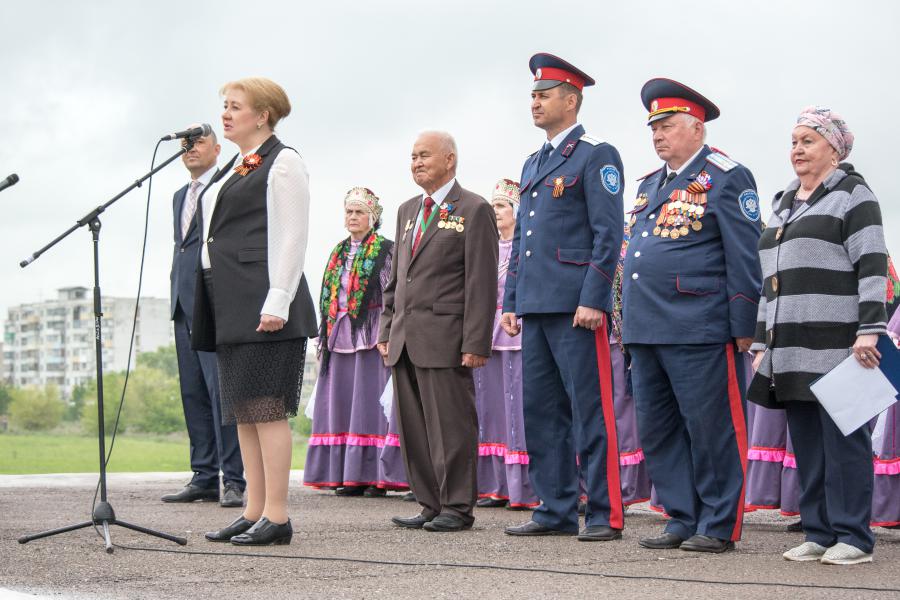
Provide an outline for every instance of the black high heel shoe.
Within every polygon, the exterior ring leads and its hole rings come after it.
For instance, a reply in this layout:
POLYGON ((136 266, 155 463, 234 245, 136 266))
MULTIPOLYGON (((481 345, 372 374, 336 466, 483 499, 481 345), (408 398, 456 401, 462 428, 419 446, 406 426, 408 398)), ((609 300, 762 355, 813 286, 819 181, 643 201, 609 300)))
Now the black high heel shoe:
POLYGON ((233 536, 239 535, 247 531, 253 527, 255 522, 247 520, 242 515, 230 524, 220 530, 206 533, 205 536, 208 541, 219 542, 229 542, 233 536))
POLYGON ((255 524, 243 533, 235 536, 230 539, 231 543, 235 545, 244 546, 287 545, 291 542, 293 531, 290 519, 284 524, 277 524, 273 523, 267 518, 263 517, 255 524))

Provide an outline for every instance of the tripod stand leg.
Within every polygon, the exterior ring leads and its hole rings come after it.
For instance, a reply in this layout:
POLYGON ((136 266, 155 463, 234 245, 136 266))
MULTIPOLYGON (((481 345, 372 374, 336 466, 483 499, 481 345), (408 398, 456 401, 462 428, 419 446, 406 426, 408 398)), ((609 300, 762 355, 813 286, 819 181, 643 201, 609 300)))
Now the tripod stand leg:
POLYGON ((142 533, 177 543, 182 546, 187 544, 186 538, 176 536, 160 532, 140 526, 119 520, 115 520, 113 524, 142 533))
POLYGON ((108 554, 113 554, 113 548, 112 543, 110 537, 109 527, 109 523, 105 519, 102 523, 103 536, 105 541, 105 549, 108 554))
POLYGON ((93 525, 93 521, 88 521, 80 523, 34 534, 23 536, 18 539, 19 544, 24 544, 33 540, 39 539, 88 527, 93 525))

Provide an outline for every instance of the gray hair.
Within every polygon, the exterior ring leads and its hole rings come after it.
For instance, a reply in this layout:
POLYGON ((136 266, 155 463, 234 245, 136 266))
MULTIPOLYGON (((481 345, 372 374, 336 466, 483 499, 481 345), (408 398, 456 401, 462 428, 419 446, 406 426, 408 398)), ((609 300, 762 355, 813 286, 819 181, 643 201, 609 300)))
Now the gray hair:
POLYGON ((678 113, 678 116, 681 116, 684 123, 687 125, 692 127, 696 123, 700 123, 702 130, 702 140, 705 144, 707 134, 707 130, 704 122, 694 116, 687 113, 678 113))
POLYGON ((458 152, 456 142, 452 135, 445 131, 437 130, 426 130, 419 133, 418 137, 420 138, 426 136, 434 136, 438 138, 444 151, 449 154, 452 153, 458 158, 458 152))

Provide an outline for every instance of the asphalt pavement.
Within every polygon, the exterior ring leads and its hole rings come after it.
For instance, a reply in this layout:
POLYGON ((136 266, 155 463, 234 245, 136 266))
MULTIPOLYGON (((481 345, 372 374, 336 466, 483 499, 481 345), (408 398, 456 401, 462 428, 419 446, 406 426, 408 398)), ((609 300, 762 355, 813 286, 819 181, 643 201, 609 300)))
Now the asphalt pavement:
POLYGON ((231 522, 241 512, 211 503, 176 505, 159 502, 160 495, 178 490, 191 474, 112 474, 109 483, 109 499, 119 519, 188 538, 185 547, 116 527, 111 530, 115 553, 106 554, 103 541, 91 527, 22 545, 16 542, 21 535, 88 520, 96 475, 0 476, 0 597, 135 599, 216 598, 273 600, 285 598, 474 598, 483 599, 570 598, 721 598, 900 598, 900 531, 876 529, 875 563, 846 567, 784 561, 780 553, 802 542, 802 536, 784 531, 788 520, 769 510, 747 514, 743 538, 735 551, 714 556, 676 550, 652 551, 639 548, 637 539, 662 530, 665 518, 643 505, 628 508, 623 540, 587 544, 572 537, 514 538, 503 534, 503 527, 527 520, 530 513, 496 509, 477 509, 473 530, 451 534, 399 529, 390 523, 390 516, 416 514, 418 505, 401 501, 399 493, 376 499, 340 497, 301 486, 301 472, 292 473, 290 512, 295 533, 291 546, 248 549, 206 542, 203 533, 231 522))

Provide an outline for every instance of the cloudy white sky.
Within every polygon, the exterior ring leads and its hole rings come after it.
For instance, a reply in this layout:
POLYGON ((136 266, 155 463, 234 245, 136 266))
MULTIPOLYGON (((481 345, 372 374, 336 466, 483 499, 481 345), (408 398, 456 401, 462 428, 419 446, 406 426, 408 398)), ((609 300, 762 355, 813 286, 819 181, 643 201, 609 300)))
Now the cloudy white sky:
MULTIPOLYGON (((522 160, 544 141, 530 121, 528 57, 541 50, 560 55, 592 74, 599 84, 588 89, 580 120, 591 134, 617 145, 625 164, 626 205, 634 198, 635 178, 658 167, 638 92, 646 79, 670 76, 700 90, 719 105, 723 116, 709 125, 709 141, 752 169, 764 204, 793 177, 788 157, 790 131, 799 108, 812 103, 830 105, 844 115, 857 138, 851 160, 881 200, 890 250, 900 257, 900 201, 897 194, 897 122, 900 3, 892 1, 693 1, 592 2, 388 1, 359 2, 103 1, 54 2, 35 0, 6 6, 0 49, 0 178, 15 171, 21 183, 0 193, 0 316, 14 304, 53 297, 57 287, 91 284, 90 233, 81 230, 25 270, 17 266, 22 259, 147 171, 156 138, 193 122, 208 122, 221 131, 219 87, 228 80, 253 75, 267 76, 284 85, 295 109, 279 128, 279 137, 302 152, 311 173, 312 224, 306 271, 315 291, 330 248, 343 236, 341 206, 344 192, 355 185, 371 187, 383 200, 390 231, 398 204, 417 192, 406 167, 414 134, 426 128, 446 129, 456 136, 460 151, 460 182, 485 196, 499 177, 519 177, 522 160)), ((146 192, 139 190, 122 199, 102 219, 102 287, 106 295, 134 295, 146 192)), ((177 162, 154 178, 145 295, 167 297, 172 245, 171 194, 188 180, 186 170, 177 162)), ((222 161, 237 150, 224 140, 222 161)), ((164 157, 178 150, 173 141, 161 149, 164 157)))

